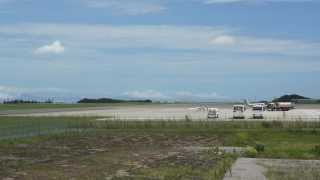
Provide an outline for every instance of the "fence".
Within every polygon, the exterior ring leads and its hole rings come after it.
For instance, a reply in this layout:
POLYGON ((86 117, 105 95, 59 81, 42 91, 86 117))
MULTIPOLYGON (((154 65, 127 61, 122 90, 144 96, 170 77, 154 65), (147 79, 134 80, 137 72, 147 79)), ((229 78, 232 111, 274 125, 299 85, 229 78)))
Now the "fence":
POLYGON ((318 119, 314 121, 303 121, 299 118, 296 120, 284 121, 272 120, 268 121, 254 120, 229 120, 220 119, 216 120, 200 119, 194 120, 186 116, 185 119, 161 119, 143 120, 145 121, 129 119, 131 120, 122 119, 118 119, 115 117, 100 118, 94 117, 4 117, 6 118, 0 117, 0 139, 5 139, 25 137, 45 135, 48 134, 67 133, 76 132, 85 132, 95 130, 129 129, 159 129, 157 130, 166 129, 215 129, 238 128, 248 129, 253 128, 270 128, 293 129, 301 129, 305 128, 312 129, 320 129, 320 120, 318 119))
POLYGON ((78 131, 84 129, 84 125, 88 123, 88 118, 75 118, 43 117, 42 118, 38 117, 0 117, 0 139, 17 138, 22 137, 35 136, 65 132, 78 131))

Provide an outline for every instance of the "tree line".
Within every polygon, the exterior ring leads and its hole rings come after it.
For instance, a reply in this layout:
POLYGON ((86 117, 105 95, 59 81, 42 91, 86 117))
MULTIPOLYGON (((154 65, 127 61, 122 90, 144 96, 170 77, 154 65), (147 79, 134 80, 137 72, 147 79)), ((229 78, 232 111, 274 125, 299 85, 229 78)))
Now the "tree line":
POLYGON ((108 98, 91 99, 89 98, 84 98, 80 100, 79 99, 78 103, 129 103, 127 102, 134 103, 152 103, 152 100, 148 99, 144 100, 124 100, 108 98))
POLYGON ((44 101, 29 100, 15 99, 13 100, 5 100, 4 99, 3 104, 51 104, 55 102, 51 99, 48 99, 44 101))

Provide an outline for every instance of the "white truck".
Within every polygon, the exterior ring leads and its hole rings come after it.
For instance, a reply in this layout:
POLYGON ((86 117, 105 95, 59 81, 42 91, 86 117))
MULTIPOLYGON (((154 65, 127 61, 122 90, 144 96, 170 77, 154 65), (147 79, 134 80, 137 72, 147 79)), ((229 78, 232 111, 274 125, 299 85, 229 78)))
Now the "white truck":
POLYGON ((243 113, 247 110, 246 109, 245 105, 234 105, 233 108, 233 119, 243 119, 245 118, 245 114, 243 113))
POLYGON ((253 117, 252 115, 253 119, 263 119, 264 117, 263 113, 265 110, 265 106, 263 105, 257 105, 259 104, 255 105, 252 107, 253 117))
POLYGON ((214 119, 219 118, 219 109, 217 108, 208 108, 208 112, 207 117, 209 119, 214 119))
POLYGON ((294 103, 290 102, 277 102, 273 103, 269 103, 267 106, 267 109, 270 111, 288 111, 295 108, 295 107, 294 103))

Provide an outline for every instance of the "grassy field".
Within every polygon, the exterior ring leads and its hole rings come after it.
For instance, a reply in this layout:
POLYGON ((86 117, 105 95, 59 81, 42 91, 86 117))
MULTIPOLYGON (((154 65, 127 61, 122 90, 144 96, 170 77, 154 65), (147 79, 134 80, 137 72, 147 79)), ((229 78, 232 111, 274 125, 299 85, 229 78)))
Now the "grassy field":
POLYGON ((55 134, 64 132, 69 131, 74 131, 78 130, 81 126, 82 129, 86 127, 83 126, 88 123, 93 118, 87 118, 65 117, 61 118, 57 117, 49 117, 45 118, 41 117, 0 117, 0 140, 2 139, 28 137, 43 135, 50 134, 55 134))
POLYGON ((95 107, 104 106, 100 104, 0 104, 0 110, 20 110, 37 109, 54 109, 67 108, 71 108, 88 107, 95 107))
POLYGON ((302 159, 320 159, 319 141, 320 137, 320 122, 243 122, 239 121, 229 122, 217 122, 207 121, 193 122, 188 120, 184 121, 129 121, 97 121, 95 117, 85 118, 55 117, 0 117, 0 129, 2 140, 0 140, 0 178, 7 177, 18 179, 68 179, 72 178, 81 179, 220 179, 230 166, 234 159, 234 155, 220 154, 215 147, 221 146, 254 147, 260 152, 242 154, 251 157, 302 159), (191 146, 210 147, 205 151, 192 151, 184 149, 191 146))
POLYGON ((88 132, 76 133, 72 133, 55 135, 3 141, 0 144, 0 178, 28 179, 131 179, 166 179, 170 180, 189 179, 221 179, 234 160, 235 156, 218 153, 215 148, 205 151, 189 151, 182 148, 190 145, 201 146, 214 145, 218 142, 215 137, 192 135, 187 136, 183 135, 168 135, 160 133, 155 134, 143 133, 88 132))
POLYGON ((48 104, 43 103, 39 104, 0 104, 0 111, 3 110, 3 111, 8 110, 24 110, 43 109, 58 109, 77 108, 98 107, 102 107, 119 106, 134 105, 138 105, 149 104, 147 103, 85 103, 67 104, 48 104))

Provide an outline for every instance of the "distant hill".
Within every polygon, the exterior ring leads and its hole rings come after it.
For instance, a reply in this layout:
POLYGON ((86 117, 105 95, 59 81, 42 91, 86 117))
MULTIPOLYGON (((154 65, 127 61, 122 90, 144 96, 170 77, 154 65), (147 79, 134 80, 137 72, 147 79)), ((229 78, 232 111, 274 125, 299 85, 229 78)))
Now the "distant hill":
POLYGON ((309 100, 310 98, 295 94, 290 94, 292 95, 284 95, 278 98, 276 98, 272 101, 275 102, 296 102, 300 100, 309 100))
POLYGON ((135 103, 152 103, 152 100, 146 99, 148 100, 124 100, 108 98, 104 98, 94 99, 84 98, 77 102, 80 103, 124 103, 128 102, 135 103))

